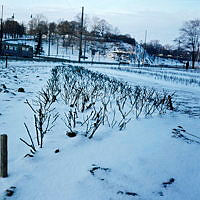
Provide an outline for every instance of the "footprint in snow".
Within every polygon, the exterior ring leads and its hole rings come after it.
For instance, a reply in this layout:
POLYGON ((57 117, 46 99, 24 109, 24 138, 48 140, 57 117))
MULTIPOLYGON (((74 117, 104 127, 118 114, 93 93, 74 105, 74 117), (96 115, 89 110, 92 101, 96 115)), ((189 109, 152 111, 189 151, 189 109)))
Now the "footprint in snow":
MULTIPOLYGON (((163 188, 167 189, 167 188, 175 182, 175 179, 174 178, 170 178, 168 181, 164 182, 161 184, 163 188)), ((162 191, 158 191, 160 192, 152 192, 155 193, 160 196, 164 196, 164 192, 162 191)))
MULTIPOLYGON (((111 169, 109 168, 100 167, 94 164, 93 164, 91 169, 88 171, 92 174, 91 175, 102 181, 105 181, 111 171, 111 169)), ((116 194, 122 196, 133 197, 140 196, 137 193, 124 190, 125 191, 119 190, 116 194)))

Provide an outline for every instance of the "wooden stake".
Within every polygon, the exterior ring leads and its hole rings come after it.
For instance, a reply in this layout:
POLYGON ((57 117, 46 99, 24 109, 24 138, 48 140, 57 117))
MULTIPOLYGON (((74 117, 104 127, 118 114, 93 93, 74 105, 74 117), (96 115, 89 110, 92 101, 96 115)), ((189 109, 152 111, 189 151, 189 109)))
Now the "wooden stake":
POLYGON ((3 178, 8 176, 8 159, 7 144, 7 135, 3 134, 4 135, 0 135, 0 177, 4 177, 3 178))
POLYGON ((6 66, 5 66, 7 69, 8 65, 8 57, 6 55, 6 66))

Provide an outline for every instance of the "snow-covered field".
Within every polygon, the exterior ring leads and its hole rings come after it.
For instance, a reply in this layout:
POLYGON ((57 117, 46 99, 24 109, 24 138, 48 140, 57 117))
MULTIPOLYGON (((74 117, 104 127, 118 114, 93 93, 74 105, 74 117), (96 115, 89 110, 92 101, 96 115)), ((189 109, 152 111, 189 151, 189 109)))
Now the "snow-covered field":
MULTIPOLYGON (((183 63, 178 60, 169 58, 169 59, 165 58, 155 57, 150 55, 146 52, 144 52, 144 48, 141 45, 137 44, 134 48, 132 45, 125 43, 121 42, 120 44, 112 43, 101 43, 97 42, 95 46, 92 43, 88 42, 85 49, 85 56, 87 57, 86 61, 105 62, 111 62, 118 63, 120 58, 114 52, 117 51, 121 51, 121 49, 125 49, 128 52, 132 52, 134 55, 127 60, 128 59, 123 59, 123 57, 121 57, 122 60, 131 64, 137 65, 141 65, 141 63, 145 62, 146 64, 155 65, 157 66, 162 65, 180 67, 184 67, 184 63, 183 63), (91 49, 95 49, 96 51, 95 55, 92 56, 91 51, 91 49)), ((48 56, 48 52, 49 52, 51 57, 62 58, 68 59, 71 60, 77 60, 79 53, 79 47, 75 45, 73 46, 67 47, 63 47, 62 45, 62 41, 60 40, 58 44, 54 40, 54 42, 50 44, 50 51, 49 48, 49 43, 47 40, 43 40, 42 46, 43 50, 42 55, 44 56, 48 56)), ((29 45, 35 48, 36 44, 37 43, 33 40, 20 39, 12 40, 13 39, 6 41, 8 42, 16 44, 24 44, 29 45)), ((199 66, 199 63, 195 65, 199 66)))
POLYGON ((159 199, 168 200, 198 200, 200 195, 199 185, 200 181, 200 135, 200 78, 199 71, 188 71, 173 69, 150 68, 118 67, 91 65, 82 65, 93 72, 99 72, 122 82, 126 82, 133 88, 137 85, 163 93, 163 90, 172 96, 174 111, 167 110, 162 116, 157 113, 146 117, 142 115, 137 119, 133 118, 123 130, 119 131, 119 127, 113 127, 103 126, 95 133, 93 138, 89 139, 80 134, 73 138, 68 137, 66 133, 68 129, 63 121, 64 115, 70 108, 65 105, 61 104, 62 99, 57 99, 55 109, 60 115, 51 131, 45 135, 43 148, 37 148, 34 157, 23 157, 30 152, 28 147, 19 138, 29 141, 24 123, 28 126, 31 133, 35 131, 33 112, 28 105, 24 103, 26 99, 33 104, 42 89, 46 87, 48 80, 51 76, 51 70, 58 65, 63 69, 68 67, 67 63, 27 62, 9 62, 8 68, 4 67, 5 63, 0 63, 0 120, 1 134, 7 134, 9 143, 9 178, 0 178, 0 200, 8 199, 23 200, 107 200, 124 200, 128 199, 155 200, 159 199), (6 196, 6 190, 13 186, 14 194, 10 197, 6 196), (24 88, 25 92, 18 92, 18 88, 24 88))
MULTIPOLYGON (((79 50, 79 46, 78 48, 75 44, 73 47, 63 47, 62 44, 61 39, 59 42, 59 47, 57 43, 58 42, 51 43, 50 48, 50 57, 63 58, 73 60, 78 60, 79 50)), ((110 56, 100 54, 99 51, 95 53, 95 54, 92 59, 91 50, 92 47, 91 44, 88 44, 86 49, 85 56, 89 59, 85 59, 88 61, 105 62, 116 62, 113 58, 109 57, 110 56)), ((17 44, 24 44, 32 46, 34 49, 36 45, 36 42, 33 40, 22 40, 18 39, 16 40, 9 40, 6 42, 17 44)), ((49 46, 49 45, 48 41, 44 40, 42 44, 43 51, 42 54, 44 56, 48 56, 49 46)), ((113 51, 114 45, 113 43, 106 43, 107 50, 107 54, 113 51)), ((99 47, 99 49, 102 48, 104 47, 99 47)))

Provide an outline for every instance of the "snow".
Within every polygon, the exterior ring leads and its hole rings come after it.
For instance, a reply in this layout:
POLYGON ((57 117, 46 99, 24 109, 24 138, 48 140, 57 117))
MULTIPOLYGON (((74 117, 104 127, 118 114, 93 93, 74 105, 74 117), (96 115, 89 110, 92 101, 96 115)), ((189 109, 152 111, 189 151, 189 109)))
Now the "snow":
MULTIPOLYGON (((140 44, 137 43, 135 47, 132 45, 125 43, 121 42, 117 43, 109 42, 100 43, 102 42, 97 42, 96 41, 95 46, 91 40, 91 42, 87 41, 87 43, 85 50, 85 56, 87 57, 86 61, 105 62, 109 62, 118 63, 120 58, 122 62, 123 61, 136 65, 140 65, 143 63, 151 65, 160 66, 160 65, 178 67, 184 68, 184 63, 183 63, 178 60, 170 58, 162 58, 149 55, 140 44), (119 58, 116 54, 112 53, 115 51, 120 51, 122 50, 127 52, 131 52, 132 54, 129 59, 123 57, 119 58), (93 57, 91 54, 91 49, 95 49, 96 51, 95 55, 93 57)), ((52 57, 69 59, 70 60, 77 60, 79 53, 79 48, 75 45, 67 47, 67 48, 62 46, 62 42, 60 39, 57 43, 57 41, 51 42, 50 47, 50 56, 52 57)), ((36 43, 33 38, 21 38, 23 39, 17 39, 15 40, 11 39, 6 41, 12 43, 17 44, 24 44, 29 45, 35 48, 36 43)), ((48 53, 49 47, 49 43, 47 39, 43 39, 42 45, 43 49, 42 55, 45 56, 49 56, 48 53)), ((199 66, 199 64, 196 65, 199 66)))
POLYGON ((102 73, 108 74, 111 76, 120 78, 122 80, 128 81, 130 84, 135 85, 145 86, 151 88, 151 87, 155 88, 160 91, 164 90, 169 92, 174 93, 175 99, 174 99, 177 109, 183 113, 187 113, 193 116, 200 116, 200 108, 199 104, 200 100, 200 96, 198 95, 200 92, 200 82, 199 69, 195 70, 186 71, 183 69, 171 69, 156 67, 119 67, 99 67, 91 67, 91 69, 102 73))
POLYGON ((34 132, 33 113, 25 102, 27 98, 31 103, 35 100, 38 93, 46 84, 51 75, 51 69, 57 66, 68 67, 66 63, 33 62, 9 61, 8 69, 4 67, 5 62, 0 64, 0 83, 5 84, 8 92, 0 91, 0 121, 1 133, 8 134, 9 144, 9 178, 0 178, 0 200, 6 199, 25 200, 65 200, 78 200, 127 199, 155 200, 159 199, 168 200, 198 200, 200 193, 199 187, 200 179, 200 147, 197 138, 189 137, 198 142, 188 143, 180 138, 172 138, 172 130, 180 125, 189 133, 200 137, 200 126, 199 121, 200 111, 199 104, 200 100, 199 76, 199 71, 186 71, 178 69, 123 67, 115 67, 95 65, 82 65, 87 69, 105 74, 127 82, 132 86, 138 85, 154 88, 161 92, 165 89, 169 93, 177 92, 173 97, 174 105, 179 107, 174 111, 168 111, 163 115, 155 115, 151 117, 142 117, 137 120, 133 119, 127 126, 125 130, 119 131, 118 127, 111 128, 102 126, 91 140, 81 135, 73 138, 66 137, 67 128, 61 119, 66 109, 64 105, 56 104, 56 108, 61 114, 54 128, 44 136, 44 148, 38 148, 34 157, 23 157, 29 152, 29 148, 21 142, 18 138, 28 139, 23 123, 27 124, 31 132, 34 132), (13 197, 6 197, 5 190, 12 186, 16 186, 13 197), (172 178, 176 181, 164 187, 163 183, 168 181, 172 178), (16 92, 20 86, 25 89, 25 93, 16 92), (197 80, 190 84, 186 84, 187 80, 197 80), (58 153, 54 153, 56 149, 60 149, 58 153))

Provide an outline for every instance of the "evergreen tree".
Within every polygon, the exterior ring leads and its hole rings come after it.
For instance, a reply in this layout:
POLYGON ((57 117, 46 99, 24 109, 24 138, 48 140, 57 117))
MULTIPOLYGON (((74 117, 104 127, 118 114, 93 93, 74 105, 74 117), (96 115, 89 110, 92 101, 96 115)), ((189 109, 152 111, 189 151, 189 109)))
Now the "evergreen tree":
POLYGON ((42 41, 42 35, 41 31, 39 31, 36 37, 36 38, 35 42, 36 40, 35 50, 34 54, 37 55, 41 55, 44 51, 43 52, 42 41))

